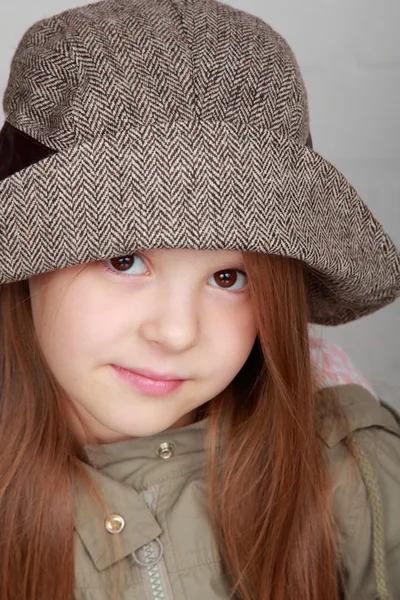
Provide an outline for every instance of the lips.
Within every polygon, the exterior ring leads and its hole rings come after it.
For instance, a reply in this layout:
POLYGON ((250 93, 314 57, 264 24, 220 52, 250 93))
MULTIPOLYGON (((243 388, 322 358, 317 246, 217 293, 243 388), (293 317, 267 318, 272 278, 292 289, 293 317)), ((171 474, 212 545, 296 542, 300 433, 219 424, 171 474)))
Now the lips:
POLYGON ((142 393, 148 396, 167 396, 171 394, 183 385, 186 380, 181 378, 175 374, 169 373, 160 373, 149 370, 139 369, 133 370, 114 365, 111 365, 114 371, 123 381, 142 393))
POLYGON ((120 368, 137 375, 150 379, 157 381, 184 381, 185 378, 180 377, 176 374, 170 373, 160 373, 147 369, 139 369, 135 368, 133 369, 122 367, 117 366, 117 368, 120 368))

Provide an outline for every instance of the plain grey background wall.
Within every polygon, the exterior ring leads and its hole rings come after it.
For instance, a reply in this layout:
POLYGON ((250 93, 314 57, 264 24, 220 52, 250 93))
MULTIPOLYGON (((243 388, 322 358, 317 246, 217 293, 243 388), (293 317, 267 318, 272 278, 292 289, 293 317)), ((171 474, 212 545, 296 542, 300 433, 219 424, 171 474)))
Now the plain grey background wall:
MULTIPOLYGON (((354 185, 400 249, 400 47, 400 4, 398 0, 259 0, 229 0, 229 4, 263 18, 288 40, 298 59, 308 88, 314 148, 336 165, 354 185)), ((313 328, 313 333, 337 343, 349 354, 356 365, 371 382, 382 398, 400 408, 400 299, 394 304, 356 322, 335 328, 313 328)), ((4 92, 12 55, 21 36, 34 21, 88 2, 84 0, 14 0, 10 2, 0 0, 0 95, 4 92)))

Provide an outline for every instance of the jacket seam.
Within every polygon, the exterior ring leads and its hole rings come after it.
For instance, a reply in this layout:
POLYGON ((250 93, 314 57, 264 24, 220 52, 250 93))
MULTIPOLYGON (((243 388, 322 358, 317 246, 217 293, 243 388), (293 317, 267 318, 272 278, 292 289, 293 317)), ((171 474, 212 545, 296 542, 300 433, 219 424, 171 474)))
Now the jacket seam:
POLYGON ((168 481, 173 480, 184 475, 194 473, 199 470, 204 468, 201 466, 197 467, 188 469, 173 471, 170 473, 159 478, 154 479, 150 480, 143 480, 144 490, 151 486, 167 482, 168 481))

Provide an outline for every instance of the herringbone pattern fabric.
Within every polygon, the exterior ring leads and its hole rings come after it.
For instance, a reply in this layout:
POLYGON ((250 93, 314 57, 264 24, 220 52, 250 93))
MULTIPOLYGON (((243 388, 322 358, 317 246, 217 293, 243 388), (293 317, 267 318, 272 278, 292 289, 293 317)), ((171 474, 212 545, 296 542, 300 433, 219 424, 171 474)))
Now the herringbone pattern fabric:
POLYGON ((400 296, 400 257, 396 247, 345 178, 331 164, 305 145, 309 132, 307 96, 295 58, 286 42, 261 20, 213 0, 105 0, 38 23, 26 33, 17 50, 3 104, 8 122, 58 153, 11 176, 0 184, 0 282, 8 282, 26 278, 34 274, 149 248, 170 247, 247 250, 274 253, 302 260, 311 268, 306 272, 311 322, 326 324, 344 323, 377 310, 400 296))

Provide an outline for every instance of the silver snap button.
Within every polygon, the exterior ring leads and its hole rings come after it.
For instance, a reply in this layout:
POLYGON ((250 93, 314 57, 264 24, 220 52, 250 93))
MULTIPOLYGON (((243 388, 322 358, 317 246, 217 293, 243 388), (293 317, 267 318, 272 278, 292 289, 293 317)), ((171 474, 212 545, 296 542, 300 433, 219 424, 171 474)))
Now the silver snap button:
POLYGON ((166 443, 161 443, 157 449, 157 454, 160 458, 164 459, 168 459, 173 455, 174 449, 175 449, 173 444, 168 442, 164 442, 166 443))
POLYGON ((108 532, 112 534, 117 534, 121 532, 124 528, 125 526, 125 522, 124 518, 120 515, 116 514, 112 514, 106 519, 105 523, 105 527, 108 532))

